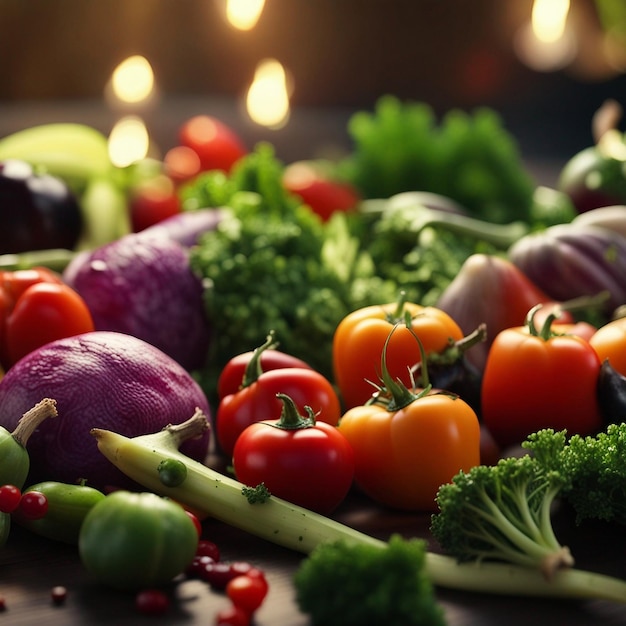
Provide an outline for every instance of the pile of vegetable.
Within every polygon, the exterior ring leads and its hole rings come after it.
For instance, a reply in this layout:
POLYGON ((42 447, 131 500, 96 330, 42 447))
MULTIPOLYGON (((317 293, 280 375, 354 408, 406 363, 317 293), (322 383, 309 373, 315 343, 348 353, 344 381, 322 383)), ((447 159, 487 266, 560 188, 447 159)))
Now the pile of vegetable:
POLYGON ((99 134, 75 125, 48 125, 0 140, 0 192, 27 204, 33 231, 40 232, 32 181, 42 171, 63 186, 63 211, 74 210, 69 231, 0 251, 0 310, 0 445, 9 452, 0 461, 0 545, 7 541, 12 520, 46 537, 75 545, 82 564, 96 580, 110 587, 135 591, 146 613, 167 610, 159 589, 182 575, 198 577, 223 590, 233 603, 215 624, 250 624, 269 588, 261 570, 227 566, 202 542, 202 520, 207 515, 305 555, 294 580, 298 605, 317 624, 443 624, 445 616, 436 596, 436 587, 491 593, 626 601, 626 582, 575 568, 576 555, 561 542, 552 524, 553 504, 567 502, 579 525, 592 518, 623 525, 626 429, 626 212, 614 149, 625 137, 606 125, 606 110, 593 122, 598 144, 585 153, 584 180, 576 180, 568 163, 557 188, 535 187, 510 137, 493 111, 450 112, 438 124, 429 106, 384 97, 372 112, 358 112, 349 123, 353 151, 339 162, 282 163, 267 141, 248 151, 228 127, 203 115, 184 123, 179 145, 162 159, 117 169, 107 160, 99 134), (379 507, 428 514, 439 552, 429 551, 426 540, 376 539, 331 518, 353 487, 379 507), (20 426, 41 399, 55 417, 22 434, 20 426), (215 469, 205 464, 210 445, 227 468, 215 469), (169 192, 160 199, 146 193, 166 178, 169 192), (129 544, 142 557, 128 563, 129 544), (58 155, 53 154, 65 133, 68 138, 58 155), (595 179, 603 189, 583 189, 595 179))

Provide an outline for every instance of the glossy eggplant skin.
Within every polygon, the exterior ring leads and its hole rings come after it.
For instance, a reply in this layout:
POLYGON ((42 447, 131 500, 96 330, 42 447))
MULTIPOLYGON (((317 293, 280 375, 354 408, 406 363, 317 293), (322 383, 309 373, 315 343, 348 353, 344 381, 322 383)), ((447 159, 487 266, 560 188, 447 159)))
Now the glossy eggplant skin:
POLYGON ((626 420, 626 377, 621 374, 612 367, 607 358, 601 365, 597 386, 597 395, 603 422, 607 425, 611 423, 620 423, 626 420))
POLYGON ((0 231, 0 254, 13 254, 27 251, 57 248, 74 249, 83 228, 82 212, 78 201, 65 182, 59 178, 46 174, 38 174, 29 163, 17 160, 0 161, 0 217, 3 227, 0 231))
POLYGON ((527 235, 513 244, 509 250, 509 259, 533 282, 555 300, 564 301, 584 296, 592 296, 606 291, 608 295, 606 302, 606 311, 610 312, 626 302, 626 237, 605 228, 572 224, 563 224, 549 227, 544 231, 527 235))

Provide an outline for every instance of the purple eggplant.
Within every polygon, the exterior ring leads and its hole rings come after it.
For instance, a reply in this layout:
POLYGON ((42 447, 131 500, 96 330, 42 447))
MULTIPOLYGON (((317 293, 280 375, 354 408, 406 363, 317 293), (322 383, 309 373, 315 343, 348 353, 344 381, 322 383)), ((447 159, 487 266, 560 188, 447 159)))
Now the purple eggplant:
POLYGON ((621 374, 612 367, 607 358, 601 365, 597 386, 597 396, 602 418, 605 425, 626 421, 626 377, 621 374))
POLYGON ((128 235, 94 250, 79 253, 63 271, 63 279, 81 295, 90 309, 96 329, 120 332, 135 336, 157 347, 190 371, 204 365, 210 341, 210 327, 204 311, 202 282, 189 267, 189 250, 173 239, 157 236, 144 236, 143 232, 128 235))
POLYGON ((528 278, 555 300, 566 301, 585 296, 594 296, 603 292, 607 293, 606 304, 606 312, 610 312, 626 302, 626 237, 607 229, 591 226, 578 226, 574 224, 562 224, 548 228, 544 231, 527 235, 515 243, 509 250, 509 258, 528 278))
POLYGON ((191 211, 185 211, 165 219, 137 233, 144 237, 154 237, 172 240, 185 247, 196 245, 203 234, 214 229, 226 213, 228 209, 216 208, 204 208, 191 211))
POLYGON ((80 236, 83 224, 82 214, 78 200, 63 180, 48 174, 36 172, 30 164, 23 161, 13 159, 0 162, 0 219, 3 225, 0 235, 0 254, 14 254, 26 251, 52 248, 71 249, 75 246, 80 236))

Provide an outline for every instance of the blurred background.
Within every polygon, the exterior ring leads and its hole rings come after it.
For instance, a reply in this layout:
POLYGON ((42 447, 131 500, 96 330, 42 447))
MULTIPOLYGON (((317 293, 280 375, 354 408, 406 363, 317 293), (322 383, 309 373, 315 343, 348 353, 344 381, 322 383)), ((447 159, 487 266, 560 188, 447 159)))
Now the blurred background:
POLYGON ((591 143, 591 116, 607 97, 626 103, 626 1, 620 0, 265 0, 0 0, 0 137, 27 126, 54 121, 85 122, 108 134, 122 116, 135 115, 145 124, 154 148, 164 150, 175 144, 179 125, 188 117, 204 112, 231 124, 250 145, 263 138, 273 142, 280 158, 289 161, 350 149, 346 123, 353 111, 372 108, 383 93, 427 103, 440 115, 453 108, 469 110, 486 105, 498 111, 528 160, 563 160, 591 143))

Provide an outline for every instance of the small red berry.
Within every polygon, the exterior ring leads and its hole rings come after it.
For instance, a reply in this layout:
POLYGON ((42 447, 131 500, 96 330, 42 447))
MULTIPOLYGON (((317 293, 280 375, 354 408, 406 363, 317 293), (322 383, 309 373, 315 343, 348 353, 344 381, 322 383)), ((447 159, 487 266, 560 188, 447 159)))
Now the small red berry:
POLYGON ((0 512, 7 513, 11 513, 18 508, 22 494, 20 489, 14 485, 2 485, 0 488, 0 512))
POLYGON ((202 574, 207 564, 215 563, 216 562, 212 557, 203 555, 196 555, 193 559, 190 565, 187 567, 186 572, 187 576, 196 578, 198 577, 202 577, 202 574))
POLYGON ((215 562, 220 561, 220 551, 218 547, 214 542, 207 540, 200 540, 197 547, 196 554, 199 556, 207 556, 211 557, 215 562))
POLYGON ((161 615, 165 613, 169 608, 170 604, 170 600, 166 593, 158 589, 146 589, 139 592, 135 598, 135 605, 138 611, 144 614, 161 615))
POLYGON ((223 590, 229 581, 233 577, 230 566, 229 564, 220 562, 212 562, 206 564, 200 573, 200 577, 212 587, 218 590, 223 590))
POLYGON ((52 588, 51 593, 51 597, 53 604, 58 606, 63 604, 66 600, 67 596, 67 589, 63 586, 59 585, 52 588))
POLYGON ((45 494, 35 491, 29 491, 22 494, 19 505, 19 510, 24 517, 33 520, 44 518, 48 509, 48 502, 45 494))
POLYGON ((225 609, 224 609, 217 614, 215 622, 216 626, 249 626, 250 622, 250 615, 242 609, 234 605, 225 609))

